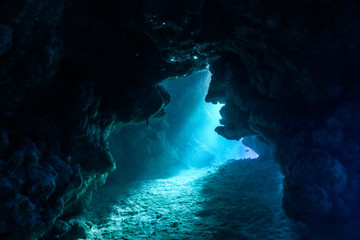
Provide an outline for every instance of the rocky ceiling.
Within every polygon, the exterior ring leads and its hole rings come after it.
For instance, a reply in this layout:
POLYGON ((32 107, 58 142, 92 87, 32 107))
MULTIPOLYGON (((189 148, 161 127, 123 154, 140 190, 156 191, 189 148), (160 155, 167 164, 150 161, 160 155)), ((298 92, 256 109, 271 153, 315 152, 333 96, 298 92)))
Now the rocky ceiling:
POLYGON ((353 222, 360 219, 360 206, 358 202, 360 192, 360 88, 359 84, 360 58, 360 3, 355 0, 296 0, 292 1, 242 0, 141 0, 125 1, 103 0, 5 0, 0 3, 0 183, 1 200, 0 235, 2 239, 38 239, 51 230, 57 219, 74 215, 87 205, 95 188, 103 183, 114 167, 113 159, 107 147, 107 138, 112 129, 121 122, 143 121, 162 112, 170 98, 164 89, 156 84, 167 78, 184 76, 209 65, 213 76, 206 100, 210 102, 224 102, 222 125, 215 130, 228 139, 237 139, 257 133, 265 143, 271 144, 275 159, 281 166, 284 177, 284 190, 283 207, 290 218, 316 226, 353 222))

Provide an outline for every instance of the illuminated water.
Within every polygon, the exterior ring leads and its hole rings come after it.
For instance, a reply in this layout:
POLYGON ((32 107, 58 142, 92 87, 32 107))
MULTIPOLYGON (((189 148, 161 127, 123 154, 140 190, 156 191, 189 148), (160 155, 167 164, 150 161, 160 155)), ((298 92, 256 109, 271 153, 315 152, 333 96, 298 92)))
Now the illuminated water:
MULTIPOLYGON (((181 123, 175 125, 182 125, 174 135, 178 138, 186 140, 188 144, 214 154, 215 161, 220 162, 228 159, 249 158, 256 158, 258 155, 250 149, 246 148, 240 141, 228 140, 217 134, 214 130, 220 123, 221 116, 219 112, 224 104, 216 104, 206 103, 205 99, 211 78, 211 73, 208 71, 204 71, 176 81, 172 80, 168 81, 163 84, 166 89, 170 94, 172 101, 169 105, 166 111, 169 116, 166 116, 170 123, 177 121, 173 119, 180 118, 181 123), (184 111, 187 115, 182 117, 180 111, 184 111)), ((189 150, 189 154, 182 156, 185 158, 192 158, 193 152, 189 150)), ((199 161, 200 156, 196 156, 195 161, 199 161)), ((186 153, 190 148, 182 150, 186 153)))
POLYGON ((112 151, 118 159, 118 169, 110 178, 110 183, 96 191, 88 211, 79 219, 88 226, 88 240, 118 239, 138 240, 142 239, 165 240, 169 239, 178 240, 182 239, 197 240, 229 240, 233 239, 246 240, 298 240, 297 230, 299 226, 286 217, 281 207, 282 189, 282 177, 278 165, 273 162, 255 159, 258 155, 238 141, 229 141, 218 135, 214 130, 219 124, 221 104, 213 105, 204 101, 210 79, 210 72, 201 72, 180 81, 166 81, 164 86, 171 95, 172 101, 166 110, 166 116, 161 119, 150 119, 149 124, 143 123, 123 127, 112 142, 112 151), (157 169, 173 167, 176 162, 178 170, 177 175, 169 175, 160 178, 155 174, 157 169), (126 181, 118 181, 123 175, 126 181), (141 176, 137 173, 148 171, 141 176))
POLYGON ((151 118, 147 122, 126 125, 116 131, 112 136, 110 143, 110 148, 117 163, 117 170, 109 176, 108 183, 115 185, 120 181, 126 181, 140 179, 150 179, 167 177, 175 174, 180 170, 189 167, 203 167, 222 162, 228 159, 251 158, 257 157, 257 154, 250 149, 246 147, 239 141, 231 141, 224 138, 217 134, 214 130, 219 125, 219 121, 221 117, 219 111, 223 105, 219 104, 215 105, 204 101, 209 85, 211 75, 209 71, 203 71, 178 80, 170 79, 163 83, 164 88, 168 91, 171 97, 170 103, 166 108, 166 113, 164 117, 160 118, 151 118))

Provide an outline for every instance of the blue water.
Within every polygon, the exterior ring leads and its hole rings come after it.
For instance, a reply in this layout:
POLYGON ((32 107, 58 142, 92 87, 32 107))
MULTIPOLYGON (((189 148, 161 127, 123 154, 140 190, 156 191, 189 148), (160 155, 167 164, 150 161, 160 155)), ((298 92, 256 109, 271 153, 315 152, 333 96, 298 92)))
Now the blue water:
POLYGON ((219 124, 221 117, 219 112, 223 104, 216 104, 206 103, 205 99, 211 78, 211 72, 206 70, 181 79, 171 80, 166 81, 163 85, 170 94, 172 100, 166 110, 167 114, 166 119, 171 125, 175 126, 175 131, 171 131, 170 136, 170 140, 175 138, 180 141, 174 141, 176 145, 181 145, 183 152, 180 154, 185 158, 191 158, 195 161, 203 161, 203 157, 208 157, 210 152, 213 157, 213 162, 221 162, 228 159, 251 158, 257 158, 257 154, 243 145, 240 141, 232 140, 228 140, 217 134, 214 130, 219 124), (204 153, 202 157, 201 151, 204 153), (187 115, 182 115, 183 112, 187 115))

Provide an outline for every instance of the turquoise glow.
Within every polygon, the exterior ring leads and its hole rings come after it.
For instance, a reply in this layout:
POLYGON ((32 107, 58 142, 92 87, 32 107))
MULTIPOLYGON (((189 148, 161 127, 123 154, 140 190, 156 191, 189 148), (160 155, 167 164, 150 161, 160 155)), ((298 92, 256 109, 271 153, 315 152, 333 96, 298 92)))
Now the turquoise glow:
POLYGON ((188 113, 188 117, 177 132, 176 139, 182 139, 178 144, 183 145, 183 157, 191 159, 191 161, 207 161, 203 158, 213 158, 211 162, 222 162, 229 159, 252 158, 256 158, 258 155, 250 149, 244 146, 240 141, 228 140, 217 134, 214 130, 219 124, 221 117, 219 111, 225 104, 216 104, 216 105, 204 102, 211 79, 211 72, 207 70, 189 77, 178 80, 170 80, 163 85, 170 94, 172 100, 167 109, 169 113, 170 122, 173 114, 187 108, 192 109, 188 113), (179 105, 176 101, 184 101, 179 105), (180 97, 184 100, 179 100, 180 97))
POLYGON ((158 118, 151 118, 146 122, 125 125, 118 129, 111 135, 110 148, 116 161, 117 169, 115 173, 110 175, 108 180, 115 182, 119 180, 126 181, 130 179, 141 179, 165 177, 174 175, 180 170, 190 167, 200 168, 223 162, 229 159, 254 158, 258 155, 243 145, 240 141, 228 140, 217 134, 214 130, 220 124, 219 121, 221 117, 219 111, 223 105, 217 104, 205 103, 205 97, 210 83, 211 75, 209 71, 202 71, 180 79, 169 79, 163 83, 164 88, 168 91, 171 97, 171 101, 165 110, 165 116, 158 118))

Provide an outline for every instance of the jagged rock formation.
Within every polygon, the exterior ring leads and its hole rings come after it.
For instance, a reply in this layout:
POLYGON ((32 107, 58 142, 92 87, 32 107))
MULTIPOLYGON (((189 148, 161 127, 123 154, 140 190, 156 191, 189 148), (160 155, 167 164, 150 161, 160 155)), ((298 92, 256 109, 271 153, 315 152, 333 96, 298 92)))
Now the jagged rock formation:
POLYGON ((76 214, 88 204, 93 190, 104 182, 108 173, 114 168, 114 162, 107 146, 107 138, 112 128, 119 122, 124 122, 144 120, 164 108, 170 99, 164 89, 154 84, 164 78, 159 68, 165 63, 159 59, 157 64, 148 39, 127 31, 116 31, 80 14, 74 13, 75 9, 68 1, 35 1, 1 2, 1 77, 0 90, 1 120, 0 131, 1 140, 0 155, 1 177, 1 205, 0 234, 2 239, 37 239, 50 229, 59 216, 63 218, 76 214), (137 59, 136 52, 138 46, 148 52, 137 59))
POLYGON ((223 126, 217 128, 217 132, 227 138, 236 139, 255 133, 272 146, 275 159, 280 165, 285 176, 283 206, 288 216, 314 225, 356 221, 360 215, 360 209, 356 201, 360 196, 359 131, 357 124, 359 120, 359 47, 360 5, 356 0, 300 1, 267 1, 201 0, 189 1, 139 0, 134 1, 32 0, 0 2, 0 180, 1 200, 0 237, 6 239, 37 239, 47 232, 56 220, 75 214, 87 203, 92 191, 104 181, 114 166, 111 154, 107 148, 107 137, 116 123, 146 120, 162 110, 169 101, 169 96, 157 83, 168 77, 182 76, 204 68, 208 63, 214 75, 206 101, 227 103, 221 113, 223 126))
MULTIPOLYGON (((357 82, 359 75, 359 33, 357 29, 359 18, 355 16, 360 7, 356 3, 331 1, 325 4, 305 2, 288 5, 278 5, 276 9, 266 8, 261 10, 255 6, 252 13, 249 8, 236 9, 240 23, 233 27, 234 36, 237 40, 230 41, 221 57, 212 64, 210 69, 214 76, 206 99, 213 102, 218 101, 225 102, 226 106, 221 110, 223 126, 217 128, 217 132, 227 138, 236 139, 246 136, 251 132, 255 133, 272 146, 275 159, 281 166, 284 177, 284 191, 283 206, 287 214, 294 219, 308 223, 315 228, 320 228, 326 225, 358 221, 359 207, 355 200, 359 197, 358 187, 359 183, 359 142, 357 126, 358 112, 357 107, 359 86, 357 82)), ((354 238, 344 235, 343 239, 354 238)))

